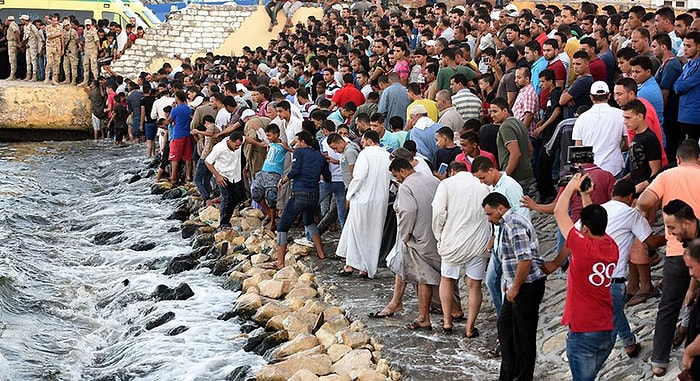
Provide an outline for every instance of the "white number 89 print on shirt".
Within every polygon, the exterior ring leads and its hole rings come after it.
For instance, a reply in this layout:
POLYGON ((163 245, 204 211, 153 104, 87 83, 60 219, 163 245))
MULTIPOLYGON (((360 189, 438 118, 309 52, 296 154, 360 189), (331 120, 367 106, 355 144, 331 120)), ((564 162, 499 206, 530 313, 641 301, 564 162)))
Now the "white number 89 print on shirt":
POLYGON ((612 280, 612 275, 616 266, 616 263, 605 264, 601 262, 598 262, 592 265, 592 272, 589 276, 588 279, 591 284, 597 287, 603 286, 606 287, 610 287, 612 280))

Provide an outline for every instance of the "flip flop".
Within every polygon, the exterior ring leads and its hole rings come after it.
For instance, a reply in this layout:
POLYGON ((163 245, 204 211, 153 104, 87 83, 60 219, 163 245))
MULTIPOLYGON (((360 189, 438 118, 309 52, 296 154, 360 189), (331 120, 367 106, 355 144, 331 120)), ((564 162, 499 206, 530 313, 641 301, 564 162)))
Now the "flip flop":
POLYGON ((386 314, 382 314, 383 309, 382 311, 379 311, 371 313, 368 314, 368 317, 372 319, 379 319, 388 318, 394 316, 394 312, 393 312, 386 314))
POLYGON ((279 270, 283 267, 281 267, 275 262, 267 262, 269 263, 264 263, 262 266, 262 268, 267 269, 279 270))
POLYGON ((359 272, 358 274, 358 278, 363 279, 368 279, 368 274, 364 272, 359 272))
POLYGON ((627 350, 627 347, 625 347, 625 351, 626 355, 630 358, 636 358, 639 354, 641 350, 641 345, 638 343, 633 344, 634 347, 635 348, 630 351, 627 350))
MULTIPOLYGON (((465 315, 461 315, 463 316, 456 317, 452 317, 452 321, 453 323, 457 323, 466 321, 466 319, 465 315)), ((441 324, 444 324, 444 319, 441 319, 441 324)))
POLYGON ((340 276, 347 277, 351 276, 354 272, 355 271, 347 271, 343 268, 341 268, 336 274, 340 276))
POLYGON ((479 330, 476 328, 475 327, 471 335, 466 334, 466 331, 465 333, 465 337, 469 339, 471 339, 479 337, 479 330))
POLYGON ((665 376, 667 371, 666 368, 652 366, 652 372, 654 376, 658 377, 662 377, 665 376))
POLYGON ((422 326, 421 326, 417 320, 416 320, 404 326, 404 328, 405 328, 412 331, 423 330, 428 331, 432 330, 432 325, 422 326))
POLYGON ((447 335, 451 335, 453 332, 453 327, 444 327, 443 325, 442 331, 443 329, 443 334, 447 335))
POLYGON ((627 302, 627 306, 633 306, 644 303, 645 302, 649 299, 660 295, 660 292, 658 288, 654 288, 651 292, 641 294, 637 294, 633 297, 627 302))

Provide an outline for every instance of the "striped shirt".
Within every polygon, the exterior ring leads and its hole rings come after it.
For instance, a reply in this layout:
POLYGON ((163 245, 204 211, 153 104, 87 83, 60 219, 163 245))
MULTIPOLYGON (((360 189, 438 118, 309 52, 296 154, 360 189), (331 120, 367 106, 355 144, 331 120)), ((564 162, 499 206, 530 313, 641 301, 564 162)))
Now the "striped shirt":
POLYGON ((530 125, 527 126, 530 136, 532 136, 538 119, 539 119, 539 98, 534 88, 530 82, 528 85, 520 89, 512 108, 513 116, 519 120, 524 122, 525 113, 530 112, 533 116, 530 125))
POLYGON ((544 263, 543 258, 539 255, 538 241, 535 229, 531 222, 524 217, 510 209, 502 216, 499 226, 499 230, 497 244, 497 252, 502 262, 503 276, 510 288, 515 280, 517 267, 519 261, 531 260, 529 274, 523 283, 531 283, 545 276, 541 268, 544 263))
POLYGON ((482 103, 480 99, 468 89, 464 88, 452 96, 452 102, 454 106, 465 121, 469 119, 475 119, 479 120, 482 114, 482 103))

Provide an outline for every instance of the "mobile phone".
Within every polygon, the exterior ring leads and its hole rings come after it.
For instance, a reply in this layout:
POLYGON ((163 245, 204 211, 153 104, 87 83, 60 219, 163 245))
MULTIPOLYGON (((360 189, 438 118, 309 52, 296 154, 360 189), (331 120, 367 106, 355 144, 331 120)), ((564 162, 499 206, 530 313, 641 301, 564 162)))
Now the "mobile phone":
POLYGON ((441 163, 437 172, 438 172, 438 174, 442 175, 446 174, 448 166, 446 163, 441 163))
POLYGON ((483 58, 483 60, 484 64, 489 65, 490 65, 491 61, 490 57, 487 56, 483 58))

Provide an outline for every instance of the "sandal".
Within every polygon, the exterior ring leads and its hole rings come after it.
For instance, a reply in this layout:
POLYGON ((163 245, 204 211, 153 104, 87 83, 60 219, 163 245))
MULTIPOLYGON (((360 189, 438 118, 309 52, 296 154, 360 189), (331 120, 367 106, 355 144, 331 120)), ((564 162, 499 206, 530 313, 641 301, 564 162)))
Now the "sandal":
POLYGON ((651 292, 639 294, 637 294, 630 299, 627 303, 628 308, 629 307, 644 303, 645 302, 649 299, 654 297, 658 297, 660 294, 660 292, 658 288, 654 288, 651 292))
POLYGON ((380 310, 382 311, 379 311, 371 313, 368 314, 368 317, 372 319, 379 319, 388 318, 394 316, 394 312, 386 313, 382 314, 382 312, 385 310, 380 310))
POLYGON ((451 335, 453 332, 453 327, 445 327, 443 326, 442 330, 444 335, 451 335))
POLYGON ((335 274, 343 277, 347 277, 351 276, 354 272, 355 271, 347 271, 343 268, 342 268, 335 274))
POLYGON ((368 279, 368 274, 366 272, 362 272, 362 271, 358 273, 358 278, 363 279, 368 279))
POLYGON ((641 346, 638 342, 629 346, 625 347, 625 351, 626 355, 630 358, 636 358, 639 354, 641 350, 641 346), (628 348, 632 348, 629 351, 628 348))
POLYGON ((432 325, 423 326, 419 324, 420 323, 416 320, 404 326, 404 328, 405 328, 412 331, 423 330, 429 331, 432 330, 432 325))
POLYGON ((652 366, 652 372, 654 376, 659 377, 663 377, 666 373, 666 368, 652 366))
POLYGON ((470 335, 466 334, 466 331, 465 333, 465 337, 469 339, 475 338, 479 337, 479 330, 476 328, 474 328, 472 334, 470 335))
POLYGON ((264 263, 262 266, 262 268, 267 269, 279 270, 283 268, 285 266, 280 266, 278 263, 274 262, 270 262, 268 263, 264 263))

